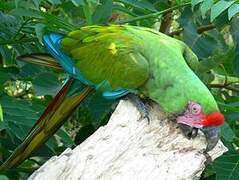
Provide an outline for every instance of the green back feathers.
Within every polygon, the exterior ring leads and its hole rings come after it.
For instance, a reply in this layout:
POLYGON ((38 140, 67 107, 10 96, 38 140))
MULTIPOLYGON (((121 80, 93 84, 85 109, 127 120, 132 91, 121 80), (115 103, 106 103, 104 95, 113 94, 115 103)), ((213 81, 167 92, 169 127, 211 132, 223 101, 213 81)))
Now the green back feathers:
POLYGON ((107 82, 105 87, 101 90, 111 90, 119 88, 131 89, 135 89, 144 83, 148 78, 149 70, 148 63, 144 56, 140 52, 140 46, 140 42, 136 42, 131 36, 127 35, 123 26, 111 26, 102 28, 98 26, 90 26, 88 27, 84 27, 79 30, 74 31, 69 33, 66 38, 63 39, 61 44, 63 51, 70 55, 75 62, 75 64, 80 70, 85 78, 97 84, 103 81, 107 82))
POLYGON ((190 68, 197 69, 198 65, 198 61, 195 55, 183 42, 167 36, 163 34, 147 28, 122 25, 112 25, 110 26, 90 26, 84 27, 70 33, 63 39, 61 44, 63 51, 70 55, 75 62, 75 64, 80 70, 85 78, 97 84, 103 81, 107 82, 101 90, 113 90, 118 88, 133 89, 155 101, 167 112, 172 113, 182 112, 189 101, 194 101, 202 105, 206 113, 218 111, 217 105, 213 97, 208 89, 190 68))

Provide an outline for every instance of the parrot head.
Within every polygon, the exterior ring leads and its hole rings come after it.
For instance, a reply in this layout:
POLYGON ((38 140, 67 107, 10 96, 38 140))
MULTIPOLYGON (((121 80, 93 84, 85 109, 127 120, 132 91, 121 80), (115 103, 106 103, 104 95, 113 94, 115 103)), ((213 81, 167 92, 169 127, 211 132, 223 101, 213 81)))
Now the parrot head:
POLYGON ((220 126, 223 125, 224 121, 224 116, 222 113, 218 112, 213 112, 209 114, 204 113, 202 108, 200 104, 193 102, 189 102, 187 105, 186 109, 183 114, 177 117, 177 123, 178 123, 183 126, 183 130, 191 131, 189 132, 192 133, 196 130, 201 129, 203 133, 204 133, 208 143, 205 151, 207 152, 214 148, 217 143, 219 139, 220 126))

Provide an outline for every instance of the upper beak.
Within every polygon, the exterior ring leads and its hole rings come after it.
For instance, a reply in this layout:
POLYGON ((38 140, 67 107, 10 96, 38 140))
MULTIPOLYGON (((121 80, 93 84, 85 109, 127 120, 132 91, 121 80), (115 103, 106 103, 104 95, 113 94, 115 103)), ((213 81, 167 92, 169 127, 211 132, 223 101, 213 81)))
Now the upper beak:
POLYGON ((204 152, 207 152, 211 150, 215 147, 218 142, 220 137, 219 138, 220 131, 220 127, 216 126, 213 126, 209 127, 205 127, 201 129, 205 136, 207 141, 207 146, 204 152))

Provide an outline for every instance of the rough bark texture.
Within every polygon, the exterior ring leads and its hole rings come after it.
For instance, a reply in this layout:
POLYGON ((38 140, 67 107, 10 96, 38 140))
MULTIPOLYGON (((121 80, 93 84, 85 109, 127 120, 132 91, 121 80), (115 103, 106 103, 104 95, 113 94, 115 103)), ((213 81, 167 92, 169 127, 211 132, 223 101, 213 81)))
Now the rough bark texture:
MULTIPOLYGON (((54 180, 94 180, 98 179, 107 180, 151 180, 159 179, 163 180, 198 179, 205 167, 206 157, 201 153, 206 146, 204 137, 201 132, 194 140, 189 140, 185 138, 177 127, 176 123, 166 119, 156 104, 150 111, 150 125, 147 120, 141 118, 140 114, 136 107, 129 101, 121 100, 106 126, 99 128, 96 132, 80 145, 73 150, 69 149, 65 150, 60 156, 52 158, 30 176, 29 180, 41 180, 45 179, 54 180)), ((210 153, 213 160, 218 157, 227 150, 220 141, 215 148, 210 153)))

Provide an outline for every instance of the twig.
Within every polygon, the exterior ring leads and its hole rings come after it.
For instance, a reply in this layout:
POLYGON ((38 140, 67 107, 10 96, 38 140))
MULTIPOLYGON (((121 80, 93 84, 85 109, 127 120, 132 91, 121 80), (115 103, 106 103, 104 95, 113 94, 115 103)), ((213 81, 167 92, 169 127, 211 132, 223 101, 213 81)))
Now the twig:
POLYGON ((181 28, 179 29, 174 31, 167 34, 167 35, 171 36, 178 35, 185 29, 181 28))
POLYGON ((138 6, 134 3, 130 1, 118 0, 115 1, 118 2, 125 4, 123 5, 127 5, 133 7, 133 8, 138 10, 144 13, 151 13, 156 11, 155 9, 154 11, 147 8, 148 9, 142 8, 138 6))
POLYGON ((213 24, 208 24, 210 25, 205 25, 198 28, 197 30, 198 34, 200 34, 206 31, 212 30, 213 29, 217 27, 213 24))
MULTIPOLYGON (((159 31, 163 33, 168 34, 170 30, 171 25, 173 20, 171 19, 173 19, 172 12, 170 12, 165 14, 164 14, 162 18, 160 27, 159 31)), ((168 4, 171 8, 172 3, 171 1, 167 1, 168 4)))
POLYGON ((227 85, 235 84, 239 83, 239 81, 236 81, 232 82, 228 82, 227 85))
POLYGON ((186 3, 172 7, 159 12, 149 14, 141 16, 136 17, 131 19, 119 21, 116 23, 121 24, 128 23, 132 22, 146 19, 151 18, 157 17, 157 16, 165 14, 173 11, 174 10, 189 6, 191 5, 191 1, 190 3, 186 3))
POLYGON ((159 31, 163 33, 168 34, 171 26, 172 20, 172 12, 170 12, 164 15, 163 16, 161 24, 159 31))
MULTIPOLYGON (((200 34, 204 33, 203 32, 211 30, 215 28, 216 28, 216 26, 212 24, 207 25, 201 26, 197 29, 197 33, 200 34)), ((178 35, 185 29, 183 28, 181 28, 172 32, 168 33, 169 36, 178 35)))
POLYGON ((222 88, 230 90, 235 92, 239 92, 239 89, 228 85, 226 84, 227 85, 223 84, 209 84, 209 87, 214 88, 222 88))

